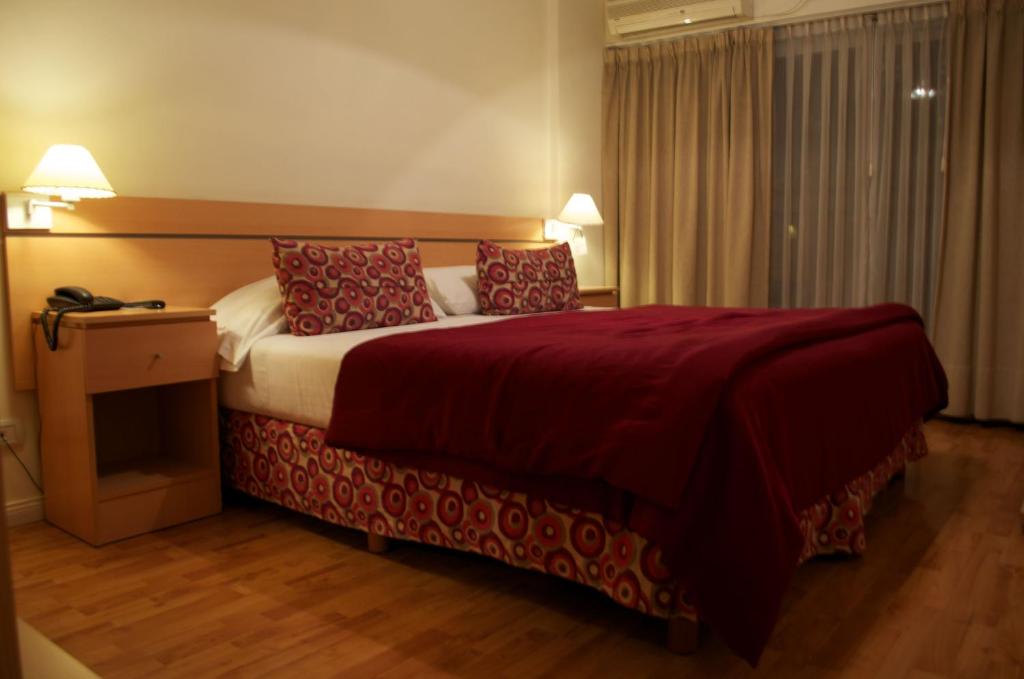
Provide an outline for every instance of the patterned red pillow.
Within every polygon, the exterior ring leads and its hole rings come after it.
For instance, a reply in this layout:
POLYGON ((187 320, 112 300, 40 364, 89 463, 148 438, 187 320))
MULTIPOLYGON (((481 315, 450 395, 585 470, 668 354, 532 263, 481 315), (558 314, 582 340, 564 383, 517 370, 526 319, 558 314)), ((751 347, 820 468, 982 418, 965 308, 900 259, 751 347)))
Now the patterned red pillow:
POLYGON ((568 244, 562 243, 546 249, 517 250, 507 249, 487 240, 479 242, 477 253, 478 297, 484 315, 513 315, 554 311, 577 310, 582 308, 573 257, 568 244))
POLYGON ((274 263, 286 318, 293 335, 305 336, 436 321, 428 293, 416 244, 411 238, 377 244, 363 244, 341 247, 272 238, 274 263))

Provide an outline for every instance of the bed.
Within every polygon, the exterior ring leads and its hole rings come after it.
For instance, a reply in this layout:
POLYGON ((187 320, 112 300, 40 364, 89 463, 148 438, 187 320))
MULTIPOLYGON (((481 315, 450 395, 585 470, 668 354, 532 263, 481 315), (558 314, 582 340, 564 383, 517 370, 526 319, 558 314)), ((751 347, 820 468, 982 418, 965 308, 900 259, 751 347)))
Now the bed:
MULTIPOLYGON (((670 646, 684 651, 694 646, 697 616, 753 663, 774 623, 773 614, 763 616, 756 639, 740 639, 744 606, 711 606, 692 573, 674 573, 662 544, 638 530, 626 507, 591 508, 560 495, 474 477, 427 463, 352 452, 355 446, 325 445, 326 417, 343 350, 327 347, 347 333, 327 338, 276 337, 286 329, 271 328, 270 336, 257 338, 230 366, 242 374, 223 376, 223 458, 226 482, 246 492, 335 523, 367 531, 371 547, 393 537, 483 553, 516 566, 548 572, 599 590, 639 612, 668 620, 670 646), (320 340, 325 354, 303 373, 304 353, 320 340), (301 400, 289 402, 285 386, 295 386, 301 400)), ((3 242, 15 386, 20 390, 34 388, 29 312, 40 307, 52 289, 54 269, 82 285, 123 299, 164 298, 173 290, 172 303, 205 307, 269 274, 267 237, 315 238, 339 246, 415 238, 427 267, 479 266, 481 239, 516 248, 544 248, 543 219, 304 206, 122 197, 83 205, 73 213, 54 215, 54 228, 44 233, 8 233, 3 242), (50 266, 41 269, 32 263, 45 260, 50 266)), ((858 451, 847 428, 900 430, 883 447, 864 451, 868 463, 787 509, 786 572, 816 553, 858 552, 864 548, 863 517, 876 493, 912 459, 925 453, 919 422, 941 404, 936 387, 933 402, 894 418, 885 407, 888 398, 905 404, 907 385, 935 384, 935 375, 912 373, 903 364, 875 360, 888 355, 884 341, 872 348, 845 346, 841 340, 808 362, 790 352, 785 360, 794 373, 791 383, 775 384, 757 367, 732 392, 757 396, 772 413, 765 419, 789 417, 823 436, 817 459, 840 460, 858 451), (854 400, 839 386, 844 379, 870 378, 881 398, 854 400), (845 372, 828 389, 803 390, 798 374, 845 372), (837 413, 849 413, 845 419, 829 421, 837 413)), ((779 457, 767 470, 785 471, 787 484, 807 480, 809 468, 790 456, 790 447, 775 440, 771 448, 779 457)), ((451 325, 449 332, 485 327, 486 322, 454 318, 406 331, 408 338, 451 325)), ((725 537, 748 548, 764 536, 750 530, 725 537)), ((715 567, 698 548, 675 556, 689 563, 715 567)), ((271 278, 266 308, 281 312, 282 296, 271 278)), ((909 321, 921 346, 926 343, 918 321, 909 321)), ((217 303, 218 322, 225 316, 217 303)), ((520 323, 514 319, 489 324, 520 323)))
MULTIPOLYGON (((643 508, 618 494, 595 502, 561 483, 522 483, 515 475, 482 473, 478 466, 440 464, 436 459, 398 454, 367 455, 327 443, 343 359, 369 351, 394 351, 387 343, 398 341, 413 349, 439 333, 470 333, 486 324, 507 331, 517 324, 576 323, 583 317, 625 318, 626 310, 552 313, 549 320, 476 315, 449 316, 430 323, 309 337, 276 335, 256 341, 238 373, 223 373, 220 385, 224 474, 225 483, 242 492, 338 525, 365 531, 379 547, 383 538, 395 538, 477 553, 517 567, 545 572, 599 590, 625 607, 668 621, 668 642, 673 651, 690 651, 696 646, 698 618, 706 620, 740 654, 754 664, 774 623, 774 616, 751 633, 742 604, 724 615, 722 605, 710 616, 693 571, 680 578, 669 564, 706 562, 704 549, 670 555, 635 521, 643 508)), ((940 405, 945 381, 933 375, 928 404, 904 422, 886 452, 870 455, 870 464, 828 485, 829 491, 794 502, 797 564, 820 554, 860 554, 865 549, 864 518, 876 496, 905 466, 928 452, 919 423, 940 405)), ((833 373, 836 379, 862 379, 884 387, 889 380, 897 391, 904 387, 890 362, 870 360, 891 340, 882 328, 830 339, 821 350, 783 350, 753 362, 729 388, 734 402, 738 393, 766 405, 759 415, 785 418, 795 408, 794 423, 820 415, 814 411, 829 395, 802 391, 805 381, 833 373), (793 397, 793 409, 780 410, 778 394, 793 397), (779 364, 787 364, 788 383, 779 383, 779 364)), ((851 413, 836 421, 836 442, 883 417, 891 429, 899 420, 880 413, 885 404, 860 403, 839 398, 837 408, 851 413)), ((772 463, 785 483, 800 488, 803 468, 782 451, 772 463)), ((730 542, 757 543, 755 531, 728 538, 730 542)), ((817 432, 828 432, 829 422, 816 422, 817 432)), ((829 457, 829 441, 822 441, 821 457, 829 457)))

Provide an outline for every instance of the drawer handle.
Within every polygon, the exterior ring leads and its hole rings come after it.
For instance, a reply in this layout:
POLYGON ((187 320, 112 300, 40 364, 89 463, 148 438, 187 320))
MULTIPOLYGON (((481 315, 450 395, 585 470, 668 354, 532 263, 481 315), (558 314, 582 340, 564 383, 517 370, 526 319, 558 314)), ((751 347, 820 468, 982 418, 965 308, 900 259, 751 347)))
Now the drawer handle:
POLYGON ((155 352, 153 355, 153 361, 158 360, 162 358, 163 356, 161 352, 155 352))

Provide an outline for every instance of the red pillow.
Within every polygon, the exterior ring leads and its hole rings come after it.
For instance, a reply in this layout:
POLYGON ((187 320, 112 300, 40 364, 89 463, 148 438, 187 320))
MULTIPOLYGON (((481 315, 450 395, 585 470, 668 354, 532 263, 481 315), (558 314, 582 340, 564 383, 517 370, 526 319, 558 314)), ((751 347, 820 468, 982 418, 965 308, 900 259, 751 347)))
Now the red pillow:
POLYGON ((306 336, 435 321, 436 317, 431 305, 416 244, 411 238, 377 244, 363 244, 341 247, 272 238, 274 265, 283 300, 284 313, 293 335, 306 336))
POLYGON ((515 250, 501 247, 492 241, 479 242, 477 253, 478 297, 483 315, 510 315, 582 309, 574 263, 569 244, 563 243, 545 249, 515 250))

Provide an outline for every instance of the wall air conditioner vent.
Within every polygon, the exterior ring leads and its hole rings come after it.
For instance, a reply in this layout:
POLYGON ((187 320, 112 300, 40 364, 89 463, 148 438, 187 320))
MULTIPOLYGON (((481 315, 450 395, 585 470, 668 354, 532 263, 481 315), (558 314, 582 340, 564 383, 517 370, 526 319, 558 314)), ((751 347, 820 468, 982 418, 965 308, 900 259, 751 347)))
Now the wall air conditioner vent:
POLYGON ((606 7, 609 30, 611 34, 621 36, 660 29, 684 27, 698 22, 747 18, 751 16, 750 5, 751 0, 606 0, 606 7))

